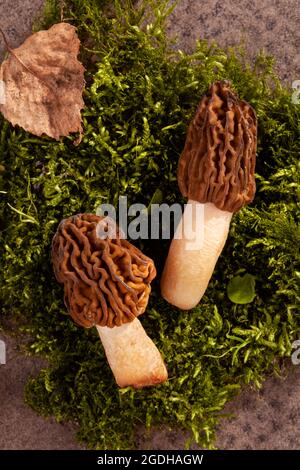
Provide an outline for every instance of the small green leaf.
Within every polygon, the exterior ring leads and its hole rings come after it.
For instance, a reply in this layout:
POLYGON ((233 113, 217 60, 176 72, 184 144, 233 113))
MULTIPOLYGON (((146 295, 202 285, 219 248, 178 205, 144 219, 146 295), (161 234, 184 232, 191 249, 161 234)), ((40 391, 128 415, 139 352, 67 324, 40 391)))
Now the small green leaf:
POLYGON ((247 273, 243 276, 236 276, 231 279, 228 284, 227 289, 227 294, 229 298, 233 303, 240 304, 246 304, 250 303, 254 300, 255 296, 255 277, 252 275, 247 273))

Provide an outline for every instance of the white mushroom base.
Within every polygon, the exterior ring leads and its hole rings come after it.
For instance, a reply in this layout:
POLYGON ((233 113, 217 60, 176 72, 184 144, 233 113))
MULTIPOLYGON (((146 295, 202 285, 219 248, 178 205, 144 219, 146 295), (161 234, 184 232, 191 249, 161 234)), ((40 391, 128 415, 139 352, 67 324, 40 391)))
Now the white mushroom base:
POLYGON ((115 377, 117 384, 121 387, 132 386, 135 388, 140 388, 148 386, 152 386, 167 380, 167 370, 159 351, 151 339, 149 338, 139 320, 137 318, 131 322, 118 327, 111 328, 96 326, 105 351, 107 358, 109 364, 115 377))
POLYGON ((161 283, 161 292, 163 297, 170 303, 184 310, 188 310, 196 306, 204 294, 214 270, 217 261, 225 244, 228 234, 231 219, 233 214, 230 212, 220 210, 212 203, 201 204, 195 201, 189 200, 176 232, 184 234, 181 239, 173 238, 162 276, 161 283), (203 226, 195 230, 196 226, 196 210, 198 207, 198 214, 202 212, 202 220, 203 226))

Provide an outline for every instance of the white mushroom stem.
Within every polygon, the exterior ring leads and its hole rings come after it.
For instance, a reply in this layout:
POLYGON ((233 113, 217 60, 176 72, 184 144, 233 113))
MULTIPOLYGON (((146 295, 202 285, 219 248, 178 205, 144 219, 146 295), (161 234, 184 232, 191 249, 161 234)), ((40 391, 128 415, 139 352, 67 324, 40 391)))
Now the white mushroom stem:
POLYGON ((117 384, 121 387, 132 386, 135 388, 141 388, 147 386, 152 386, 167 380, 167 371, 164 363, 159 351, 153 342, 147 335, 139 320, 136 318, 131 322, 115 328, 96 326, 105 351, 108 361, 116 380, 117 384))
POLYGON ((206 203, 202 204, 193 200, 189 200, 184 211, 184 213, 172 241, 162 276, 161 283, 161 292, 163 297, 170 303, 184 310, 188 310, 196 306, 204 294, 214 270, 217 261, 227 239, 232 213, 218 209, 213 203, 206 203))

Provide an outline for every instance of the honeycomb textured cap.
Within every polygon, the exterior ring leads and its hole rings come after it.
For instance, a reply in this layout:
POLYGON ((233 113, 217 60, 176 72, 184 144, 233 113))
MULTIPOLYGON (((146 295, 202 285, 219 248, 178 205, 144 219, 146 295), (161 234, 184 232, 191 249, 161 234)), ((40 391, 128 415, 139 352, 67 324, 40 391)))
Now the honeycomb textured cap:
POLYGON ((178 182, 180 190, 183 196, 201 203, 212 202, 218 208, 225 211, 236 212, 253 200, 256 188, 254 175, 256 158, 257 136, 257 119, 254 110, 247 102, 240 100, 231 89, 230 82, 226 81, 219 81, 212 84, 208 92, 202 99, 199 105, 195 116, 189 127, 184 149, 179 160, 178 175, 178 182))
POLYGON ((58 281, 64 285, 64 297, 66 306, 73 319, 78 325, 89 328, 96 325, 112 327, 121 325, 132 321, 146 310, 151 289, 150 284, 156 275, 156 271, 153 261, 126 240, 120 237, 118 226, 114 238, 100 238, 99 233, 99 225, 105 232, 108 219, 92 214, 78 214, 62 221, 53 239, 52 248, 52 260, 55 274, 58 281))

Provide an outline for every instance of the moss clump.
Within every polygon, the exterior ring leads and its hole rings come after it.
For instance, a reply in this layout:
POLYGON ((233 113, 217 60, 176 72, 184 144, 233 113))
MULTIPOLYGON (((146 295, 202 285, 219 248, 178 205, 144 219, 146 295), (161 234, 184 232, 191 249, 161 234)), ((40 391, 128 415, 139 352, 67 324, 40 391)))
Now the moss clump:
MULTIPOLYGON (((168 2, 153 2, 153 9, 122 7, 115 1, 113 14, 105 15, 99 6, 108 2, 73 0, 66 11, 66 18, 72 17, 84 42, 83 57, 87 65, 84 119, 85 136, 79 147, 74 147, 72 137, 57 142, 32 136, 1 121, 0 150, 1 167, 0 240, 0 294, 2 315, 25 315, 24 329, 33 336, 31 351, 47 355, 51 365, 27 385, 27 402, 44 415, 53 414, 58 420, 75 419, 80 425, 79 437, 91 447, 125 449, 134 446, 134 428, 137 423, 178 425, 192 432, 193 440, 202 445, 211 446, 220 412, 243 384, 251 382, 259 386, 267 371, 278 366, 277 358, 290 356, 292 342, 300 331, 299 296, 299 179, 300 107, 292 104, 290 93, 281 87, 272 72, 271 61, 263 56, 258 58, 254 70, 244 64, 243 58, 202 41, 198 43, 194 53, 189 56, 169 47, 164 28, 168 2), (176 169, 189 121, 202 94, 214 79, 230 79, 240 96, 255 107, 259 120, 259 142, 257 172, 257 195, 254 203, 234 216, 229 239, 201 305, 188 313, 178 311, 162 300, 156 283, 143 324, 162 352, 168 365, 170 379, 166 384, 147 390, 117 390, 95 331, 76 328, 66 314, 61 287, 55 282, 50 263, 51 239, 60 220, 78 212, 94 211, 103 202, 116 203, 119 195, 127 195, 130 203, 137 202, 149 203, 160 187, 164 203, 180 200, 176 182, 176 169), (238 305, 231 302, 226 293, 229 280, 244 271, 256 277, 256 295, 251 303, 238 305), (145 19, 150 13, 151 25, 145 19)), ((142 241, 138 246, 154 258, 159 269, 167 250, 166 242, 142 241)))

